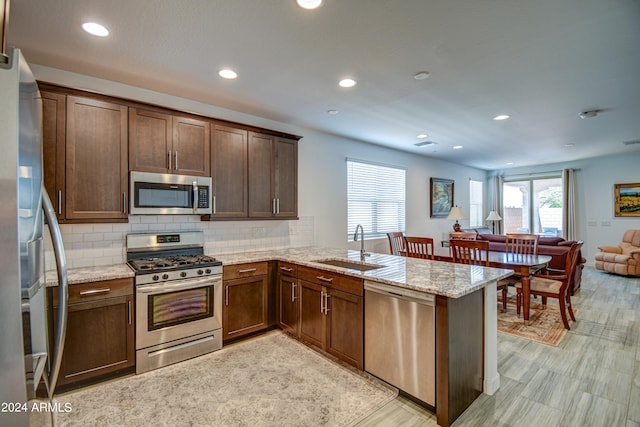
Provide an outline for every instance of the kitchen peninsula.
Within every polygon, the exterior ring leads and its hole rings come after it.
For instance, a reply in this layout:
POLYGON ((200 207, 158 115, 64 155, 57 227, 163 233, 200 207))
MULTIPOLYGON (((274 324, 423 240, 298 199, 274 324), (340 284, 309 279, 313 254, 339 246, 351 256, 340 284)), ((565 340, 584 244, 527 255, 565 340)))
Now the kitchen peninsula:
MULTIPOLYGON (((481 392, 492 394, 499 388, 499 376, 497 370, 497 301, 495 281, 513 274, 511 270, 489 268, 371 253, 361 264, 359 251, 310 247, 231 254, 212 254, 223 263, 225 269, 252 264, 269 263, 268 282, 279 284, 268 288, 265 305, 275 313, 277 307, 280 312, 283 301, 305 299, 305 294, 301 294, 307 285, 309 290, 322 287, 309 282, 317 276, 328 281, 321 292, 325 299, 324 314, 336 311, 342 294, 360 299, 360 314, 364 311, 362 286, 366 281, 410 291, 433 295, 435 300, 435 394, 435 409, 439 425, 449 425, 470 405, 481 392), (280 285, 289 282, 296 284, 291 292, 280 298, 284 290, 280 285), (360 283, 360 288, 353 287, 352 283, 360 283), (329 265, 336 262, 345 266, 329 265)), ((90 270, 85 268, 77 272, 69 271, 70 283, 92 281, 90 270)), ((296 338, 332 353, 331 342, 322 344, 307 338, 303 330, 296 338)), ((350 327, 363 329, 362 320, 359 327, 345 321, 344 317, 328 327, 336 329, 350 327)), ((119 277, 106 277, 109 266, 95 268, 96 280, 115 279, 119 277)), ((114 274, 131 274, 114 266, 114 274)), ((362 364, 348 362, 362 369, 362 364)))

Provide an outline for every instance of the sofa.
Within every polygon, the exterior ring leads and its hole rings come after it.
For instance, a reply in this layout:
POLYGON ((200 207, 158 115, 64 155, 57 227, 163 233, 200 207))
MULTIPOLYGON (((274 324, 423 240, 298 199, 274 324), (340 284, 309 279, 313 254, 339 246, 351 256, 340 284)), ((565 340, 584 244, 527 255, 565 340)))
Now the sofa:
MULTIPOLYGON (((540 237, 538 241, 538 255, 548 255, 552 257, 548 267, 554 269, 564 270, 566 265, 566 257, 569 252, 571 245, 575 242, 566 240, 560 237, 540 237)), ((506 236, 502 235, 492 234, 490 229, 482 227, 463 231, 475 231, 477 235, 476 239, 489 241, 489 251, 495 251, 504 252, 506 248, 506 236)), ((575 272, 573 281, 570 290, 572 296, 576 290, 580 288, 582 273, 586 260, 579 253, 579 265, 575 272)))
POLYGON ((606 245, 602 245, 597 248, 601 251, 595 254, 595 259, 596 269, 597 269, 621 275, 640 275, 640 230, 627 230, 624 234, 621 242, 618 246, 606 245))

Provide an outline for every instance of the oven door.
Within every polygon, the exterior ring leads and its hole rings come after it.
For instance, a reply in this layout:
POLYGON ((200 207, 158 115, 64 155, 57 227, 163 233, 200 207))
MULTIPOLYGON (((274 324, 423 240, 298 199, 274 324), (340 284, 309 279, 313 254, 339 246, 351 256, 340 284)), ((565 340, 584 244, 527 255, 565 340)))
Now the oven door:
POLYGON ((170 283, 166 282, 139 286, 136 287, 136 348, 141 349, 221 328, 222 292, 222 283, 221 278, 208 276, 203 278, 181 280, 170 283))

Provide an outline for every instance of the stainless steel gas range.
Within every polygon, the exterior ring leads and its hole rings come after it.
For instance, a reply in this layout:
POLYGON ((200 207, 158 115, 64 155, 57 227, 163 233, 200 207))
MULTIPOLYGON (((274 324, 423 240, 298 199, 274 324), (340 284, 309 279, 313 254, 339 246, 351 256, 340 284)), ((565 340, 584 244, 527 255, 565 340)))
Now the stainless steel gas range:
POLYGON ((222 348, 222 263, 214 258, 204 255, 204 234, 200 231, 133 234, 127 235, 127 263, 135 272, 136 302, 136 373, 138 374, 214 351, 222 348))

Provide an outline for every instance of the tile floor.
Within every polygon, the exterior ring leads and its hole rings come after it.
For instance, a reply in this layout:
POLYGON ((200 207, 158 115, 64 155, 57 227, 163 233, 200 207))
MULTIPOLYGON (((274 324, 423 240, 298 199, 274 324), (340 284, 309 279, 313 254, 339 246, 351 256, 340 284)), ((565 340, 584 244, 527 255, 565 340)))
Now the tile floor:
MULTIPOLYGON (((572 300, 577 312, 577 320, 558 346, 554 347, 528 340, 498 333, 498 369, 501 376, 501 387, 494 396, 482 395, 457 419, 453 426, 581 426, 608 427, 613 426, 640 427, 640 353, 638 349, 640 329, 640 278, 628 278, 610 275, 586 266, 583 276, 581 289, 572 300)), ((402 397, 399 397, 358 424, 357 427, 382 426, 436 426, 435 415, 402 397)))

